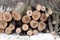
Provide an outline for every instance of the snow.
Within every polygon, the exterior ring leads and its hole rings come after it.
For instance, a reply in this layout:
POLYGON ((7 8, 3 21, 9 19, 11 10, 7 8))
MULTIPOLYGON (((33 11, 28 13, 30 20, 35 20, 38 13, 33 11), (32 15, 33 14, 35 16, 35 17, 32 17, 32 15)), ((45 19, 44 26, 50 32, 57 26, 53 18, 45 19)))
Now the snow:
MULTIPOLYGON (((8 35, 3 33, 1 33, 0 36, 0 40, 55 40, 53 35, 48 33, 43 34, 45 33, 36 34, 38 35, 26 36, 22 36, 15 34, 8 35)), ((56 40, 60 40, 60 38, 58 36, 56 40)))

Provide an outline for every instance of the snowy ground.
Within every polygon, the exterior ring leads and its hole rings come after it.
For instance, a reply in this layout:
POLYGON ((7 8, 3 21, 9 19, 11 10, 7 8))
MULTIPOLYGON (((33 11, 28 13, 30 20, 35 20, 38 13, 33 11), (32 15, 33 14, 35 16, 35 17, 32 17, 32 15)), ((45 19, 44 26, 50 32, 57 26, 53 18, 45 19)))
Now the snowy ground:
MULTIPOLYGON (((8 35, 3 33, 1 34, 0 35, 0 40, 55 40, 53 35, 49 34, 50 33, 42 34, 43 33, 35 35, 31 36, 22 36, 14 34, 8 35)), ((56 40, 60 40, 60 38, 58 36, 56 40)))

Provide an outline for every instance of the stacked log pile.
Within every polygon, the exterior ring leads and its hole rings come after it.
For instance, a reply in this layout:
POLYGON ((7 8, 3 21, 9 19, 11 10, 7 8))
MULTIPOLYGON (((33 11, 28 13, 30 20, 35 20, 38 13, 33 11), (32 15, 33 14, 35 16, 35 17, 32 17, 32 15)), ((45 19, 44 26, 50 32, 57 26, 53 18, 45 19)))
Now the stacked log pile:
POLYGON ((30 36, 30 35, 34 35, 35 34, 41 33, 42 31, 43 33, 54 32, 54 29, 56 33, 57 31, 60 31, 58 30, 59 27, 58 27, 58 21, 60 20, 57 17, 59 17, 59 15, 57 15, 55 16, 55 14, 52 11, 52 9, 49 6, 46 7, 46 6, 40 4, 37 4, 35 6, 30 6, 23 3, 20 3, 21 2, 17 3, 16 7, 12 11, 4 11, 3 13, 0 13, 0 33, 12 34, 12 33, 20 34, 20 35, 29 35, 30 36), (51 19, 53 19, 51 20, 51 19), (55 28, 53 29, 53 28, 55 28), (53 14, 52 13, 53 13, 53 14), (52 18, 53 17, 53 18, 52 18), (55 19, 56 18, 56 19, 55 19))

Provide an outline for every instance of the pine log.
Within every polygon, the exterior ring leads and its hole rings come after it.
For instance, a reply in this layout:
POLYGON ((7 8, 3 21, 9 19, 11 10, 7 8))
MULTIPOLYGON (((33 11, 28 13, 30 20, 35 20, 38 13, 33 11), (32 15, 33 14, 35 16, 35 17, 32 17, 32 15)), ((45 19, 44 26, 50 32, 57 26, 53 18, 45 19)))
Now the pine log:
POLYGON ((26 24, 23 24, 22 26, 22 30, 27 31, 29 28, 30 27, 26 24))
POLYGON ((0 21, 0 28, 5 29, 7 27, 8 23, 4 21, 0 21))
POLYGON ((38 22, 34 20, 31 20, 30 23, 31 28, 37 28, 38 26, 38 22))
POLYGON ((21 20, 21 16, 18 12, 14 11, 12 11, 12 17, 15 18, 13 19, 17 21, 21 20))
POLYGON ((11 21, 12 19, 12 17, 9 11, 5 11, 3 14, 3 20, 7 22, 11 21))
POLYGON ((33 11, 32 17, 34 20, 38 20, 39 19, 41 15, 39 11, 33 11))
POLYGON ((16 28, 16 33, 19 34, 20 34, 22 30, 20 29, 22 28, 16 28))
POLYGON ((46 27, 46 24, 45 23, 41 21, 40 23, 39 21, 38 29, 39 31, 43 31, 46 27))
POLYGON ((33 30, 33 34, 36 35, 34 34, 38 34, 38 30, 33 30))
POLYGON ((36 10, 40 11, 42 7, 41 6, 40 4, 36 4, 36 10))
POLYGON ((31 18, 29 16, 25 15, 22 17, 22 22, 25 23, 29 23, 31 18))
POLYGON ((42 21, 46 21, 48 18, 47 19, 46 14, 42 13, 40 19, 42 21))
POLYGON ((27 33, 27 35, 31 36, 33 34, 32 31, 33 30, 28 30, 27 33))

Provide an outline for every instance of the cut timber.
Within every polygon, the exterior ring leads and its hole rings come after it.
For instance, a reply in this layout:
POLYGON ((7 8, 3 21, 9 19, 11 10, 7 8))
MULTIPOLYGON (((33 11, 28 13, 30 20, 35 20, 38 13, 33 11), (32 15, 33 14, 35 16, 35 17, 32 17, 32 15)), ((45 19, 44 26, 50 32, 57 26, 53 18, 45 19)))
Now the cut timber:
POLYGON ((34 34, 38 34, 38 30, 33 30, 33 34, 36 35, 34 34))
POLYGON ((41 10, 43 11, 47 11, 46 10, 45 6, 41 6, 41 10))
POLYGON ((14 20, 18 20, 17 21, 21 20, 21 16, 18 12, 14 11, 12 13, 12 18, 13 16, 14 20))
POLYGON ((33 30, 28 30, 27 33, 27 35, 31 36, 33 34, 32 31, 33 30))
POLYGON ((41 21, 46 21, 47 19, 46 14, 42 13, 41 17, 40 18, 41 21))
POLYGON ((5 29, 7 27, 8 23, 4 21, 0 21, 0 28, 5 29))
POLYGON ((27 10, 26 13, 28 16, 32 16, 32 10, 31 6, 27 6, 27 10))
POLYGON ((4 29, 0 28, 0 33, 4 33, 4 29))
POLYGON ((34 20, 31 20, 30 23, 31 28, 37 28, 38 24, 38 22, 34 20))
POLYGON ((41 15, 39 11, 33 11, 32 17, 34 20, 38 20, 39 19, 41 15))
POLYGON ((22 17, 22 22, 25 23, 29 23, 31 18, 28 16, 26 15, 22 17))
POLYGON ((45 13, 47 18, 48 16, 49 18, 49 13, 45 13))
POLYGON ((41 9, 41 5, 39 4, 36 5, 36 10, 40 11, 41 9))
POLYGON ((1 12, 0 14, 0 21, 2 21, 2 18, 3 14, 1 12))
POLYGON ((7 27, 8 23, 4 21, 2 24, 3 25, 3 29, 5 29, 7 27))
POLYGON ((9 11, 5 11, 3 14, 3 20, 8 22, 12 20, 12 17, 9 11))
POLYGON ((32 16, 32 10, 27 10, 27 12, 26 12, 28 16, 32 16))
POLYGON ((22 30, 27 31, 29 28, 30 27, 26 24, 23 24, 22 26, 22 30))
POLYGON ((40 31, 44 30, 46 28, 46 24, 43 22, 39 22, 38 29, 40 31))
POLYGON ((17 28, 16 31, 17 34, 21 33, 22 29, 21 31, 21 28, 17 28))
POLYGON ((8 26, 5 30, 6 35, 7 34, 11 34, 12 32, 12 31, 8 26))
POLYGON ((14 24, 11 23, 9 26, 10 30, 14 30, 15 28, 14 24))

